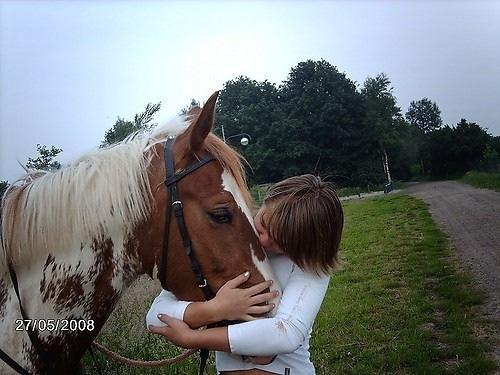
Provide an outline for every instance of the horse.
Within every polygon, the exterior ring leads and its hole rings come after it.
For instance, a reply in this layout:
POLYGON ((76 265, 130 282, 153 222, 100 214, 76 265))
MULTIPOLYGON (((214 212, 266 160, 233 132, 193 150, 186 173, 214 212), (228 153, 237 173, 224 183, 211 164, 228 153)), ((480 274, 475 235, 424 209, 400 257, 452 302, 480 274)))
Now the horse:
MULTIPOLYGON (((250 271, 250 278, 244 288, 274 277, 265 254, 258 241, 250 210, 251 198, 246 183, 242 156, 212 133, 218 92, 214 92, 202 109, 198 108, 146 133, 136 134, 113 146, 87 153, 57 171, 30 173, 8 189, 3 198, 0 216, 1 242, 0 269, 0 349, 28 373, 39 374, 51 373, 72 374, 81 372, 80 360, 99 332, 126 288, 143 273, 155 279, 164 274, 163 284, 180 299, 202 301, 205 297, 193 274, 190 258, 184 254, 186 241, 179 231, 170 209, 164 157, 167 143, 170 138, 176 176, 183 176, 176 181, 176 189, 182 200, 184 219, 192 244, 192 251, 210 289, 215 292, 228 280, 246 271, 250 271), (208 155, 210 159, 201 166, 190 168, 208 155)), ((5 363, 0 361, 0 374, 14 370, 5 363)))

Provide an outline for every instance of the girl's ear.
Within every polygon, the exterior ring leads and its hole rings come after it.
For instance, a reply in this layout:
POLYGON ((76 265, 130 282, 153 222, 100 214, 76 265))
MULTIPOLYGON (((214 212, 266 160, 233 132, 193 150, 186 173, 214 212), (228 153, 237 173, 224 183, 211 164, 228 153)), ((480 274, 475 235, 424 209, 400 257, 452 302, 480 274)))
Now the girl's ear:
POLYGON ((197 118, 194 122, 193 127, 190 134, 190 147, 192 151, 196 151, 201 150, 204 142, 206 138, 210 132, 213 126, 215 114, 216 103, 219 92, 218 90, 212 94, 203 107, 197 118))

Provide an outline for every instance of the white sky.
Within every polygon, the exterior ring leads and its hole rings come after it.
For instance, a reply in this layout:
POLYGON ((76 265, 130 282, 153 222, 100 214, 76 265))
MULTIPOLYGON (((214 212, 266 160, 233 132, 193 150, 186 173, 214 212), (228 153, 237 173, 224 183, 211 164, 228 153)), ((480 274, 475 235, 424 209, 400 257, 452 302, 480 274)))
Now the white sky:
POLYGON ((0 1, 0 179, 14 180, 23 173, 16 160, 25 163, 28 157, 36 155, 36 144, 57 145, 65 150, 59 160, 66 161, 85 151, 97 147, 118 116, 129 119, 149 102, 162 101, 163 109, 157 121, 170 117, 189 104, 191 97, 203 102, 226 81, 242 74, 254 79, 280 83, 285 79, 291 67, 307 59, 326 59, 360 84, 368 77, 384 71, 389 77, 404 114, 410 101, 428 97, 440 106, 444 122, 454 125, 463 117, 489 129, 490 133, 500 136, 500 1, 455 1, 353 1, 349 2, 291 1, 218 1, 149 2, 141 1, 0 1))

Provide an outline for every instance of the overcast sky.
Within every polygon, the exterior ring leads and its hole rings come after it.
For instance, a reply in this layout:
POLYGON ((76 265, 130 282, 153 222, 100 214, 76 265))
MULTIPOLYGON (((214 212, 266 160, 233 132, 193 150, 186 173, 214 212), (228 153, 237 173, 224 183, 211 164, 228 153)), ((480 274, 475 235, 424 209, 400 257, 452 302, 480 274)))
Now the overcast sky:
POLYGON ((384 71, 392 82, 399 105, 405 113, 410 101, 428 97, 440 106, 444 123, 454 125, 462 118, 478 123, 495 135, 500 135, 500 2, 490 1, 352 1, 348 2, 326 1, 248 1, 163 1, 0 1, 0 179, 14 180, 23 173, 16 160, 24 163, 36 154, 36 144, 55 145, 65 150, 59 160, 66 161, 85 151, 97 147, 118 116, 130 118, 148 103, 162 101, 163 108, 157 120, 167 119, 189 104, 191 97, 203 102, 226 81, 243 74, 257 80, 265 79, 279 84, 285 79, 291 67, 307 59, 326 59, 360 85, 368 77, 384 71))

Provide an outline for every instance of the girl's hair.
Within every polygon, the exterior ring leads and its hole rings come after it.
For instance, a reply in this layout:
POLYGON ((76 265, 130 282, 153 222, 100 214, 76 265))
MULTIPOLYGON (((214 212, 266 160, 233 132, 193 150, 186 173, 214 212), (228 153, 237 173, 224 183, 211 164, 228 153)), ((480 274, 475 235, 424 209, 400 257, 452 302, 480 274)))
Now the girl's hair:
POLYGON ((262 224, 269 234, 293 262, 303 269, 319 274, 328 274, 335 270, 339 264, 338 252, 343 226, 343 210, 333 184, 311 174, 306 174, 289 178, 277 183, 270 188, 264 200, 266 207, 266 214, 262 224))

